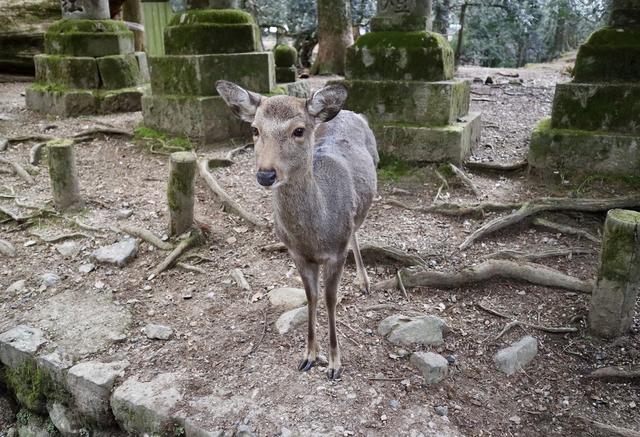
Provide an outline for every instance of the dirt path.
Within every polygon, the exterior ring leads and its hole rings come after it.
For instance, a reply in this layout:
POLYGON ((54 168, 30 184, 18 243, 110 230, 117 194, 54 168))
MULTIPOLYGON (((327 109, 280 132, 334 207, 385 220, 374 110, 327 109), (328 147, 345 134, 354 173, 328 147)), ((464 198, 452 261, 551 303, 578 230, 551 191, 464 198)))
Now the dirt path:
MULTIPOLYGON (((411 289, 408 303, 397 290, 362 295, 355 287, 355 268, 348 265, 341 286, 343 298, 338 314, 345 371, 342 382, 329 383, 318 368, 302 375, 294 368, 304 349, 304 327, 282 337, 272 325, 282 312, 269 307, 265 298, 254 302, 252 297, 278 286, 302 287, 291 261, 285 253, 263 253, 256 248, 276 241, 271 231, 257 231, 222 210, 200 179, 196 188, 196 215, 214 227, 213 236, 196 252, 212 260, 201 265, 206 275, 175 269, 148 281, 149 271, 166 255, 144 243, 133 263, 122 269, 99 266, 88 274, 79 271, 93 250, 122 238, 108 228, 119 223, 119 210, 130 209, 133 215, 125 220, 163 235, 166 231, 165 183, 168 169, 166 156, 153 155, 132 141, 111 137, 77 145, 77 155, 82 193, 89 204, 79 217, 83 222, 106 230, 79 240, 80 253, 67 259, 29 232, 53 234, 78 230, 70 223, 56 218, 44 219, 28 230, 6 221, 0 224, 0 234, 18 248, 17 258, 3 258, 0 270, 0 333, 22 322, 43 327, 54 341, 71 344, 86 335, 81 329, 69 334, 74 318, 64 313, 77 299, 96 302, 125 317, 125 339, 111 340, 111 332, 92 333, 104 340, 87 353, 95 359, 128 359, 131 365, 126 372, 148 379, 161 372, 179 372, 187 397, 182 405, 213 429, 246 424, 259 435, 279 435, 284 428, 306 435, 483 435, 558 436, 583 435, 573 416, 580 415, 620 426, 640 429, 638 386, 587 381, 583 375, 603 365, 640 366, 639 320, 630 335, 607 344, 589 338, 578 316, 586 315, 588 296, 510 281, 498 280, 457 290, 411 289), (396 312, 430 314, 444 318, 453 329, 441 347, 425 348, 455 359, 450 375, 441 385, 423 386, 418 372, 401 352, 376 333, 379 321, 396 312), (498 349, 522 337, 526 332, 539 339, 539 354, 524 372, 507 378, 496 370, 492 357, 498 349), (477 308, 479 302, 522 321, 551 326, 578 326, 577 334, 553 335, 529 329, 513 329, 497 342, 493 341, 506 322, 477 308), (150 322, 171 325, 176 335, 166 342, 148 340, 140 330, 150 322), (229 278, 230 270, 241 268, 252 289, 243 291, 229 278), (44 290, 39 276, 48 272, 60 276, 60 281, 44 290), (27 287, 14 294, 5 293, 7 286, 24 278, 27 287), (363 309, 380 303, 397 305, 402 311, 363 309), (222 402, 222 408, 195 402, 212 396, 222 402), (447 417, 435 413, 435 406, 448 406, 447 417)), ((577 246, 599 249, 594 243, 524 225, 504 230, 461 253, 456 247, 487 218, 452 218, 411 212, 386 204, 392 197, 412 205, 430 205, 440 185, 431 167, 402 171, 386 171, 380 182, 379 195, 361 232, 360 241, 391 245, 422 256, 431 270, 453 270, 476 263, 490 253, 505 249, 536 251, 577 246)), ((464 68, 458 74, 468 79, 493 77, 494 85, 473 84, 473 110, 483 112, 483 139, 472 155, 476 161, 516 161, 525 158, 532 126, 549 113, 555 81, 569 79, 561 75, 563 64, 517 70, 464 68)), ((46 134, 65 137, 88 128, 109 125, 130 131, 142 121, 141 113, 69 119, 50 119, 25 111, 22 94, 28 83, 0 83, 0 136, 46 134)), ((575 186, 543 185, 522 173, 500 176, 469 172, 485 200, 506 201, 571 192, 575 186)), ((254 183, 251 154, 244 154, 235 165, 214 172, 231 196, 264 219, 270 219, 270 195, 254 183)), ((46 167, 40 166, 33 187, 12 175, 0 172, 0 193, 14 189, 19 200, 42 206, 50 199, 46 167)), ((543 263, 584 280, 596 276, 597 254, 548 259, 543 263)), ((550 217, 599 234, 603 216, 587 214, 555 215, 550 217)), ((475 202, 474 193, 455 183, 440 199, 457 202, 475 202)), ((12 145, 1 156, 26 164, 31 142, 12 145)), ((367 265, 373 282, 394 276, 397 266, 367 265)), ((79 319, 97 320, 95 308, 80 305, 75 310, 79 319)), ((320 343, 326 351, 326 312, 320 304, 320 343)), ((580 193, 607 193, 609 189, 587 184, 580 193)), ((26 214, 12 199, 2 199, 2 206, 26 214)), ((222 151, 203 150, 199 152, 223 155, 222 151)))

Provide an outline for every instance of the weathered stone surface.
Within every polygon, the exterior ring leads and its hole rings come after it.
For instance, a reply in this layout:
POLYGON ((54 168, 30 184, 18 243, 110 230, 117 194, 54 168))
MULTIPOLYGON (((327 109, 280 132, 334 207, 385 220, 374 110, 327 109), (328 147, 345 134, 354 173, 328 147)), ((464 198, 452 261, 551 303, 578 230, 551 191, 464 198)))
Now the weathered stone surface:
POLYGON ((275 87, 275 77, 273 65, 273 55, 269 52, 252 53, 197 55, 186 56, 182 55, 150 57, 151 79, 151 86, 153 94, 176 94, 210 96, 218 95, 215 86, 216 81, 222 79, 230 81, 255 92, 268 93, 275 87))
POLYGON ((42 417, 32 414, 27 411, 23 410, 25 414, 26 419, 26 423, 18 423, 18 437, 50 437, 46 424, 42 417))
POLYGON ((127 29, 123 22, 114 20, 75 20, 63 19, 53 24, 48 30, 45 36, 45 50, 48 55, 61 55, 93 57, 98 57, 130 53, 134 52, 133 33, 127 29))
POLYGON ((74 117, 96 113, 96 99, 94 94, 89 90, 72 89, 66 90, 53 87, 49 87, 39 84, 36 84, 26 89, 26 105, 28 109, 39 112, 49 114, 70 117, 74 117))
POLYGON ((276 91, 281 90, 287 95, 302 98, 309 98, 311 95, 311 91, 310 86, 308 81, 304 80, 298 80, 294 82, 284 83, 278 84, 276 91))
POLYGON ((147 56, 146 52, 135 52, 135 55, 138 65, 142 82, 150 82, 150 73, 149 69, 147 56))
POLYGON ((102 247, 93 252, 91 259, 99 263, 110 264, 120 267, 123 267, 131 261, 137 254, 139 244, 136 239, 127 239, 108 246, 102 247))
POLYGON ((55 245, 55 248, 58 253, 64 257, 68 258, 72 258, 76 256, 80 252, 81 248, 80 244, 74 241, 68 241, 55 245))
POLYGON ((276 81, 278 83, 284 83, 295 82, 297 78, 297 71, 295 67, 275 67, 276 81))
POLYGON ((39 329, 23 325, 19 325, 1 334, 0 335, 0 361, 9 368, 16 369, 32 359, 35 354, 46 342, 43 332, 39 329))
POLYGON ((58 275, 50 272, 46 272, 42 274, 41 274, 39 279, 40 279, 41 286, 42 285, 48 288, 58 283, 61 279, 58 275))
POLYGON ((185 435, 189 437, 222 437, 226 434, 224 432, 219 430, 211 431, 203 429, 194 419, 188 418, 184 420, 185 435))
POLYGON ((522 339, 508 347, 498 351, 494 357, 494 361, 499 370, 500 370, 508 375, 512 375, 523 368, 537 355, 538 349, 538 342, 536 338, 529 336, 522 337, 522 339))
POLYGON ((9 285, 4 292, 10 295, 13 295, 22 291, 26 288, 26 280, 22 279, 23 280, 18 280, 9 285))
POLYGON ((416 352, 411 355, 410 362, 419 369, 422 374, 424 381, 427 385, 438 383, 445 379, 448 374, 448 362, 446 358, 438 354, 430 352, 416 352))
POLYGON ((366 115, 370 123, 402 123, 438 126, 442 126, 451 124, 468 113, 470 100, 470 82, 461 80, 433 82, 395 81, 376 81, 347 80, 333 83, 340 83, 348 89, 348 96, 345 104, 346 108, 366 115))
POLYGON ((119 112, 135 112, 141 110, 141 101, 143 93, 142 89, 138 87, 139 88, 132 88, 101 92, 98 94, 97 105, 97 113, 104 114, 119 112))
POLYGON ((98 20, 109 19, 111 15, 110 14, 109 4, 108 0, 62 0, 61 2, 63 18, 76 19, 87 19, 98 20))
POLYGON ((275 307, 280 307, 288 310, 298 308, 307 303, 307 300, 305 290, 298 288, 283 287, 281 288, 276 288, 268 293, 268 297, 271 304, 275 307))
POLYGON ((123 361, 108 363, 103 363, 102 362, 87 362, 78 364, 69 369, 67 379, 69 390, 73 397, 74 405, 78 412, 100 424, 107 426, 113 424, 114 420, 110 407, 109 401, 112 389, 116 378, 124 376, 124 370, 130 363, 123 361))
POLYGON ((599 337, 612 338, 623 335, 630 329, 633 324, 636 302, 640 285, 640 213, 629 210, 614 209, 609 211, 605 222, 600 264, 597 282, 592 295, 588 319, 590 331, 599 337))
POLYGON ((55 402, 47 405, 47 412, 52 423, 62 436, 66 437, 69 436, 80 436, 83 428, 83 424, 77 415, 68 407, 58 402, 55 402))
POLYGON ((586 42, 579 48, 573 73, 575 82, 587 83, 600 82, 640 82, 640 42, 640 28, 618 29, 605 27, 593 33, 586 42))
POLYGON ((551 128, 551 119, 544 119, 535 128, 532 135, 528 158, 529 165, 544 172, 562 171, 565 178, 592 173, 611 174, 618 176, 631 175, 636 175, 640 173, 640 162, 637 151, 640 146, 640 141, 637 136, 598 131, 598 132, 551 128))
POLYGON ((557 85, 554 99, 552 115, 552 129, 564 129, 617 132, 640 135, 640 84, 632 84, 628 83, 620 84, 592 84, 569 83, 557 85))
POLYGON ((480 114, 470 113, 459 122, 446 126, 439 126, 427 127, 416 125, 406 125, 401 123, 380 125, 371 124, 377 140, 379 152, 401 159, 416 162, 447 162, 458 163, 462 162, 473 146, 479 142, 481 130, 481 123, 480 114))
POLYGON ((218 142, 225 141, 230 138, 250 138, 249 126, 234 116, 221 97, 174 96, 164 95, 147 95, 142 98, 142 108, 145 125, 151 128, 180 136, 187 136, 209 142, 218 142))
MULTIPOLYGON (((15 257, 17 253, 17 252, 14 245, 10 242, 9 241, 0 239, 0 254, 1 254, 8 257, 15 257)), ((0 139, 0 149, 2 145, 3 140, 4 141, 8 142, 8 141, 5 137, 4 139, 0 139)))
POLYGON ((114 55, 97 58, 97 64, 102 86, 102 88, 109 89, 118 89, 134 87, 142 82, 139 66, 135 54, 131 53, 114 55))
POLYGON ((296 327, 304 323, 308 320, 308 310, 307 306, 305 306, 300 308, 294 309, 286 312, 279 317, 275 323, 276 328, 281 335, 288 333, 296 327))
POLYGON ((133 434, 156 433, 161 434, 172 422, 172 411, 182 399, 183 395, 179 389, 180 375, 173 373, 159 374, 149 382, 141 382, 135 377, 128 379, 114 391, 110 401, 115 419, 123 429, 133 434))
POLYGON ((378 333, 386 337, 391 343, 405 345, 417 344, 426 345, 437 345, 443 343, 443 334, 450 330, 443 320, 437 317, 428 315, 417 317, 411 317, 398 314, 386 318, 379 324, 378 333))
POLYGON ((59 85, 63 87, 73 88, 96 89, 99 87, 100 83, 96 61, 94 57, 76 57, 40 54, 34 57, 36 73, 36 82, 42 83, 59 85))
POLYGON ((376 16, 371 19, 372 32, 391 31, 395 30, 400 31, 426 30, 430 27, 431 7, 431 0, 409 0, 400 2, 386 1, 381 1, 377 3, 377 11, 376 16))
POLYGON ((145 328, 144 327, 145 335, 150 339, 166 340, 170 339, 173 334, 173 329, 170 327, 165 325, 151 324, 147 324, 145 328))
POLYGON ((37 357, 36 362, 38 367, 50 377, 50 379, 60 387, 66 389, 66 372, 73 364, 72 359, 59 349, 58 349, 51 353, 37 357))
POLYGON ((448 42, 442 35, 430 32, 372 32, 362 36, 347 50, 346 79, 375 80, 436 81, 450 80, 453 78, 454 66, 453 52, 448 42))

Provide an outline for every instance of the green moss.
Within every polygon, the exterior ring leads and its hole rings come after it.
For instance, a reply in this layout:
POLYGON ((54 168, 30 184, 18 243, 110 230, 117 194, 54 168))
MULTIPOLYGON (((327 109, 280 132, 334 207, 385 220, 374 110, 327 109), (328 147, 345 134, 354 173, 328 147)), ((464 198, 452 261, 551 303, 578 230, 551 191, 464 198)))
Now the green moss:
POLYGON ((414 163, 396 158, 390 155, 382 153, 380 156, 380 161, 378 167, 378 176, 381 180, 385 180, 397 182, 402 179, 416 175, 419 171, 419 167, 414 163))
POLYGON ((99 80, 97 66, 95 58, 91 57, 75 57, 56 55, 35 55, 34 60, 36 71, 36 81, 41 83, 56 84, 72 88, 97 89, 99 86, 99 80))
POLYGON ((183 137, 176 137, 170 136, 165 133, 141 125, 134 129, 134 140, 139 144, 146 148, 153 153, 165 154, 167 155, 173 152, 193 150, 195 145, 187 138, 183 137))
POLYGON ((240 10, 222 9, 195 9, 174 15, 169 24, 169 26, 174 26, 190 24, 203 23, 230 24, 254 24, 253 17, 248 13, 240 10))
POLYGON ((62 55, 77 56, 98 57, 128 53, 133 53, 134 49, 133 40, 133 33, 127 30, 126 31, 108 32, 53 32, 45 34, 45 53, 53 55, 62 55))
POLYGON ((578 52, 573 72, 575 81, 584 83, 597 82, 636 82, 640 81, 638 73, 640 69, 640 28, 617 29, 609 27, 605 27, 596 31, 590 36, 585 44, 581 46, 578 52))
POLYGON ((97 65, 103 87, 107 89, 119 89, 133 87, 142 82, 140 71, 135 54, 131 54, 107 56, 103 57, 97 59, 97 65))
POLYGON ((392 31, 394 32, 373 32, 360 36, 355 43, 355 47, 373 49, 379 48, 390 49, 395 49, 400 47, 418 49, 440 49, 450 47, 448 42, 443 35, 437 33, 424 31, 406 32, 392 31))
POLYGON ((61 93, 71 91, 69 87, 59 84, 51 83, 52 84, 39 83, 35 83, 31 85, 32 89, 43 92, 50 92, 61 93))
POLYGON ((275 64, 278 67, 290 67, 296 64, 298 54, 296 49, 288 45, 283 44, 279 44, 273 49, 274 54, 275 64))
POLYGON ((217 23, 196 23, 166 27, 164 34, 165 54, 171 55, 211 54, 224 53, 242 53, 260 51, 260 39, 258 27, 254 24, 243 23, 239 24, 217 23))
POLYGON ((608 218, 605 224, 605 229, 603 239, 604 242, 601 255, 601 267, 599 271, 599 279, 605 279, 613 281, 627 282, 633 279, 629 277, 631 269, 631 263, 634 262, 633 257, 637 250, 638 239, 637 230, 640 225, 640 213, 633 211, 613 210, 608 213, 608 218), (635 224, 636 228, 636 232, 631 232, 628 226, 630 224, 635 224), (619 225, 620 221, 624 221, 624 225, 619 225))
POLYGON ((34 362, 28 362, 16 369, 5 368, 4 373, 4 378, 8 386, 14 393, 19 402, 32 411, 45 411, 46 394, 51 388, 52 382, 46 373, 39 369, 34 362))
POLYGON ((597 30, 589 36, 585 44, 611 46, 624 46, 626 47, 631 46, 640 47, 640 28, 619 29, 610 27, 604 27, 597 30))
POLYGON ((63 19, 57 21, 50 26, 47 31, 47 34, 89 33, 130 32, 123 21, 115 20, 100 20, 78 19, 63 19))

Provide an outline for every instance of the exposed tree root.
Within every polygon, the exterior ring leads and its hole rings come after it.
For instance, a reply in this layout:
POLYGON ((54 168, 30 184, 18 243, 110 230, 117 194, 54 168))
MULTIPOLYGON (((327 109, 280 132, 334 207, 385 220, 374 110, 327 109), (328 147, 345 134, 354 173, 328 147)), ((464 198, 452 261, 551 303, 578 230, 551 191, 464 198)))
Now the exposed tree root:
POLYGON ((125 224, 118 227, 121 231, 132 236, 137 237, 154 246, 162 250, 173 250, 175 246, 170 243, 163 241, 149 230, 125 224))
POLYGON ((241 146, 233 149, 226 154, 225 159, 232 161, 236 156, 241 154, 248 150, 250 150, 254 148, 254 144, 250 143, 241 146))
POLYGON ((230 274, 231 278, 235 281, 239 288, 246 291, 251 291, 251 287, 247 281, 241 269, 236 268, 231 270, 230 274))
POLYGON ((67 239, 84 238, 92 238, 91 236, 86 234, 80 233, 72 233, 62 234, 54 236, 48 236, 40 234, 36 232, 31 232, 31 235, 35 236, 47 243, 56 243, 67 239))
POLYGON ((288 250, 284 244, 285 243, 277 242, 279 243, 274 243, 265 245, 261 247, 260 248, 261 251, 270 252, 284 252, 288 250))
POLYGON ((615 367, 606 367, 595 370, 586 376, 586 378, 591 379, 598 379, 607 381, 624 382, 636 382, 640 381, 640 369, 634 370, 622 370, 615 367))
POLYGON ((15 222, 20 224, 28 222, 33 219, 38 218, 49 215, 57 215, 57 213, 51 210, 45 209, 39 209, 36 213, 29 215, 24 216, 18 215, 5 208, 0 205, 0 215, 5 215, 11 220, 15 221, 15 222))
POLYGON ((42 142, 36 144, 30 149, 29 156, 29 163, 34 166, 37 166, 40 162, 44 150, 46 145, 47 144, 42 142))
POLYGON ((193 272, 201 274, 205 274, 206 272, 205 270, 199 267, 183 262, 178 262, 177 261, 176 266, 181 268, 187 271, 193 272))
POLYGON ((403 309, 399 305, 393 304, 375 304, 377 305, 373 305, 365 307, 360 308, 360 310, 365 311, 389 310, 399 311, 403 309))
POLYGON ((23 136, 19 136, 8 138, 8 143, 19 143, 31 141, 38 141, 45 142, 50 141, 56 139, 56 137, 49 135, 27 135, 23 136))
POLYGON ((449 163, 448 165, 457 177, 461 179, 461 181, 471 189, 476 197, 476 198, 480 198, 481 194, 475 185, 467 175, 460 169, 453 164, 449 163))
POLYGON ((395 199, 389 199, 386 203, 396 206, 418 212, 439 214, 447 216, 483 216, 488 212, 493 212, 510 211, 521 207, 523 203, 511 203, 503 204, 501 203, 487 202, 471 205, 464 205, 452 203, 446 203, 436 204, 424 207, 409 206, 395 199))
POLYGON ((199 229, 190 231, 188 235, 178 243, 178 244, 168 255, 152 272, 149 278, 155 277, 174 265, 180 256, 190 249, 202 243, 203 239, 202 233, 199 229))
POLYGON ((83 222, 77 217, 73 220, 74 224, 80 228, 86 230, 94 232, 102 232, 106 231, 104 229, 89 225, 83 222))
POLYGON ((441 193, 443 189, 449 189, 449 185, 446 179, 438 170, 435 170, 435 172, 436 176, 440 179, 442 183, 439 188, 434 198, 433 203, 435 203, 440 197, 441 193))
POLYGON ((596 243, 601 243, 601 239, 586 231, 585 230, 566 225, 553 222, 545 219, 539 218, 535 218, 532 222, 533 225, 548 229, 557 232, 570 235, 574 235, 585 238, 596 243))
POLYGON ((504 217, 499 217, 488 222, 472 233, 459 247, 462 250, 466 249, 478 239, 489 234, 519 222, 532 215, 544 211, 555 211, 566 210, 588 212, 593 212, 606 211, 616 208, 630 208, 640 206, 640 195, 603 199, 585 199, 563 198, 542 198, 533 200, 525 203, 515 212, 504 217))
POLYGON ((632 429, 618 427, 613 425, 609 425, 599 422, 593 420, 583 416, 573 416, 581 421, 590 428, 590 431, 593 431, 595 436, 602 437, 640 437, 640 432, 632 429))
POLYGON ((505 172, 516 171, 524 169, 528 167, 528 163, 525 159, 524 161, 509 163, 486 162, 466 161, 464 163, 465 167, 474 170, 497 172, 505 172))
POLYGON ((531 253, 513 250, 504 250, 493 253, 485 257, 488 259, 508 259, 520 261, 534 261, 551 257, 561 257, 566 256, 570 257, 576 254, 591 254, 595 253, 595 249, 585 248, 570 248, 566 249, 550 250, 531 253))
POLYGON ((96 127, 78 133, 72 136, 72 138, 81 138, 85 139, 91 137, 95 137, 99 135, 116 136, 122 136, 131 140, 135 135, 131 132, 115 128, 108 128, 106 127, 102 128, 96 127))
POLYGON ((247 211, 231 198, 220 186, 215 179, 207 169, 207 160, 198 160, 198 168, 200 176, 203 178, 209 187, 228 211, 233 213, 255 226, 263 228, 268 227, 267 223, 247 211))
POLYGON ((7 147, 8 149, 9 139, 2 137, 0 137, 0 151, 6 151, 7 147))
MULTIPOLYGON (((503 260, 488 260, 478 265, 467 268, 459 272, 450 273, 413 269, 402 269, 400 272, 404 287, 429 287, 445 289, 457 288, 467 284, 484 281, 494 278, 500 278, 515 279, 543 286, 562 288, 585 293, 591 293, 593 286, 592 281, 585 281, 572 277, 543 265, 531 263, 519 263, 503 260)), ((398 287, 397 278, 392 278, 374 285, 373 289, 378 290, 398 287)))
POLYGON ((19 164, 1 157, 0 158, 0 163, 8 165, 12 167, 14 172, 21 178, 26 182, 32 186, 35 182, 31 175, 19 164))
POLYGON ((212 158, 208 159, 207 164, 209 169, 227 167, 231 166, 235 163, 233 162, 235 161, 224 158, 212 158))

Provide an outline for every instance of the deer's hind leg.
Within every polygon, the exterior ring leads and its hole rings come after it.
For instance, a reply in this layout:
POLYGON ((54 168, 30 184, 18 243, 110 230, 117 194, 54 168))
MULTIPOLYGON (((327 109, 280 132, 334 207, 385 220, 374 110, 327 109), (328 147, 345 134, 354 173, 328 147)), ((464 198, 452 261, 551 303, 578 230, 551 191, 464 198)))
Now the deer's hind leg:
POLYGON ((354 232, 350 240, 350 245, 352 249, 356 265, 357 272, 360 279, 360 284, 363 290, 368 295, 370 291, 370 284, 368 275, 366 271, 358 243, 356 233, 354 232))
POLYGON ((316 319, 319 283, 319 264, 312 263, 302 259, 294 259, 304 285, 306 295, 308 304, 308 331, 305 355, 298 365, 298 370, 303 371, 308 371, 313 367, 316 361, 319 350, 316 337, 316 319))

